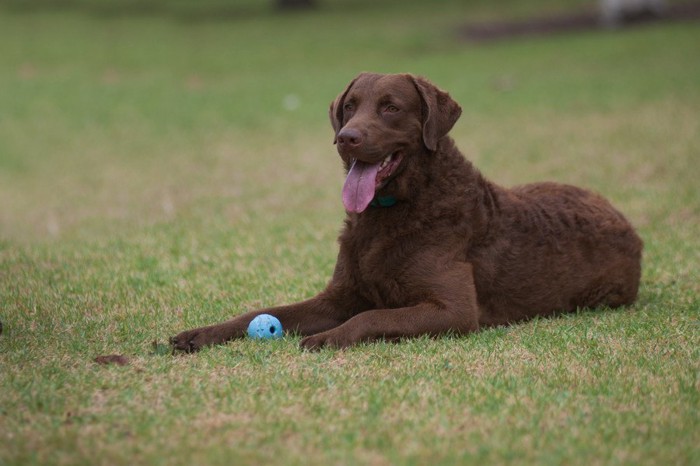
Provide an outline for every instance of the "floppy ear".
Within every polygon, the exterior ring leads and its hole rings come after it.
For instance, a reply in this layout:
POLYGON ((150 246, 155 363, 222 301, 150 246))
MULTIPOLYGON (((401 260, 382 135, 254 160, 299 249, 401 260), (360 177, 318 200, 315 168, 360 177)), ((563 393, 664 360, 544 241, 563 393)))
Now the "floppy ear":
POLYGON ((423 106, 422 111, 423 133, 423 140, 426 147, 431 151, 436 151, 438 140, 447 134, 459 118, 462 111, 461 107, 445 92, 439 89, 424 78, 412 76, 413 82, 420 95, 423 106))
POLYGON ((342 93, 338 95, 336 99, 331 103, 329 111, 329 115, 333 129, 335 134, 333 142, 335 145, 337 142, 337 135, 342 127, 343 115, 343 107, 345 98, 350 89, 355 82, 359 77, 359 76, 351 81, 342 93))

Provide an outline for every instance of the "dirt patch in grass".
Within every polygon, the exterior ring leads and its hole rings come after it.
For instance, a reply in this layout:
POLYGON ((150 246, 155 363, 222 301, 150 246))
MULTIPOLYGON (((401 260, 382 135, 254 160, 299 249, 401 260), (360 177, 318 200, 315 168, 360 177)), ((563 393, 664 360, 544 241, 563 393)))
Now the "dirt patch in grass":
MULTIPOLYGON (((498 21, 473 24, 467 24, 460 29, 460 34, 463 39, 474 42, 488 42, 505 39, 529 36, 543 36, 557 34, 597 30, 605 27, 598 12, 590 10, 586 10, 550 16, 535 17, 530 19, 517 21, 498 21)), ((637 14, 625 16, 620 20, 619 27, 625 27, 645 25, 660 21, 695 21, 700 20, 700 3, 685 3, 669 6, 663 13, 657 14, 650 11, 643 11, 637 14)))

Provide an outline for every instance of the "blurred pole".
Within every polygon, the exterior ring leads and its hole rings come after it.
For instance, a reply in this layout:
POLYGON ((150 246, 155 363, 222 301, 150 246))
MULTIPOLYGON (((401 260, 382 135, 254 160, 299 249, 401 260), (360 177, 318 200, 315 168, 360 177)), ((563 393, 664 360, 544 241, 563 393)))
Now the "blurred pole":
POLYGON ((628 23, 660 18, 666 10, 666 0, 600 0, 600 7, 601 19, 604 26, 611 28, 616 28, 628 23))

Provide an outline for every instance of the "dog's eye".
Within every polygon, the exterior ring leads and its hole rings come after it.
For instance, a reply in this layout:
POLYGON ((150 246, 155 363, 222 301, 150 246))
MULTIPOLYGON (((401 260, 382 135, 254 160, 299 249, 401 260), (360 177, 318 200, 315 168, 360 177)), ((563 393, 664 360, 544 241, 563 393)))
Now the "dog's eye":
POLYGON ((384 110, 387 113, 397 113, 399 110, 399 108, 395 106, 390 104, 391 105, 387 105, 384 110))
POLYGON ((345 103, 343 106, 343 110, 347 112, 354 110, 354 105, 351 103, 345 103))

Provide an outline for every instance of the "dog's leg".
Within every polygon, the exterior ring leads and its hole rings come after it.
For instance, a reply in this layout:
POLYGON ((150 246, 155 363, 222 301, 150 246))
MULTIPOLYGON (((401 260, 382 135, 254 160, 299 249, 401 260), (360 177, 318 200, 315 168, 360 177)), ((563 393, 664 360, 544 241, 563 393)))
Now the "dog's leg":
POLYGON ((448 333, 464 334, 477 331, 479 327, 479 313, 471 264, 459 263, 446 272, 432 277, 429 282, 424 282, 420 285, 426 287, 428 299, 414 306, 392 309, 375 309, 358 314, 339 326, 320 333, 306 337, 301 342, 302 347, 310 350, 328 347, 344 348, 363 341, 370 341, 378 339, 396 339, 426 335, 436 336, 448 333))
POLYGON ((248 325, 252 319, 261 314, 271 314, 279 319, 286 333, 299 333, 303 335, 310 335, 330 329, 339 325, 349 318, 356 310, 352 307, 361 305, 353 299, 340 299, 325 292, 313 298, 299 303, 249 312, 238 316, 228 321, 219 324, 197 328, 183 332, 170 339, 171 344, 175 350, 190 352, 196 351, 207 345, 220 344, 246 335, 248 325))

